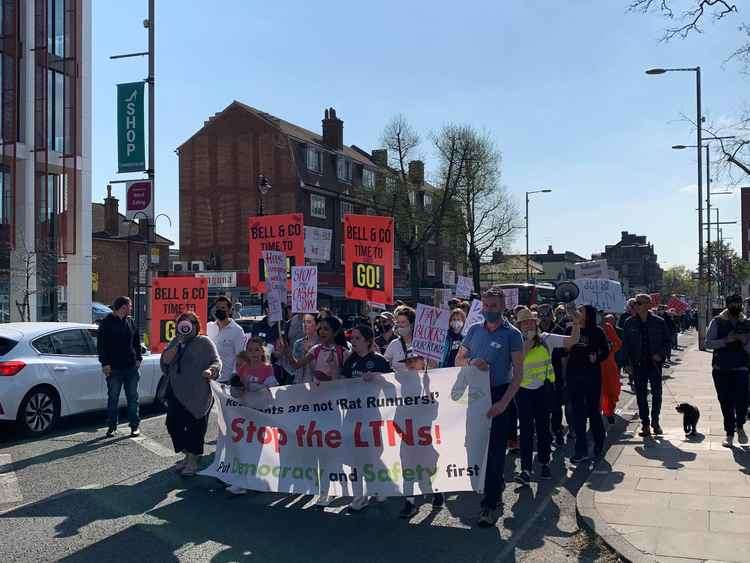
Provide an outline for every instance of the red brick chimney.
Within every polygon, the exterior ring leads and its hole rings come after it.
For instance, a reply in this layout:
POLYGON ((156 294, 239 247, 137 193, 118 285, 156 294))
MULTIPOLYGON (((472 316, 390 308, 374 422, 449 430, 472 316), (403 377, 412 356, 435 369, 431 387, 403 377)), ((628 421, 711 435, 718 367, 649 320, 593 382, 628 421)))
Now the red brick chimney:
POLYGON ((119 235, 119 225, 120 221, 119 214, 119 203, 118 199, 112 196, 111 189, 111 185, 107 185, 107 196, 104 200, 104 230, 108 235, 113 236, 119 235))
POLYGON ((424 171, 424 162, 420 160, 416 160, 414 161, 410 161, 408 167, 408 172, 409 180, 412 184, 416 186, 420 186, 424 185, 425 180, 424 171))
POLYGON ((388 153, 387 149, 376 149, 372 151, 372 158, 373 162, 379 166, 384 167, 384 168, 388 166, 388 153))
POLYGON ((324 118, 322 121, 323 140, 326 145, 333 149, 340 150, 343 146, 343 121, 337 118, 335 109, 331 107, 331 108, 325 110, 324 118))

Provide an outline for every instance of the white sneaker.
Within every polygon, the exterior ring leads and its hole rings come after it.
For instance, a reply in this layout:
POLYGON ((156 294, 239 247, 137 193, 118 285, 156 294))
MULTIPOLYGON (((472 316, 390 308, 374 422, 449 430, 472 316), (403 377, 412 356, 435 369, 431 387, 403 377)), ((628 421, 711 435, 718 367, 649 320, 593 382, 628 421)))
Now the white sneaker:
POLYGON ((329 506, 333 500, 335 498, 334 497, 327 495, 320 495, 316 501, 316 505, 321 506, 329 506))
POLYGON ((225 490, 229 493, 233 495, 243 495, 247 493, 247 489, 234 485, 229 485, 225 490))
POLYGON ((748 437, 743 427, 739 427, 737 430, 738 442, 743 445, 748 443, 748 437))
POLYGON ((732 448, 733 446, 733 436, 728 435, 722 443, 722 446, 728 448, 732 448))
POLYGON ((349 506, 349 510, 356 512, 358 512, 362 510, 368 506, 370 502, 370 497, 366 496, 357 496, 359 497, 354 497, 349 506))

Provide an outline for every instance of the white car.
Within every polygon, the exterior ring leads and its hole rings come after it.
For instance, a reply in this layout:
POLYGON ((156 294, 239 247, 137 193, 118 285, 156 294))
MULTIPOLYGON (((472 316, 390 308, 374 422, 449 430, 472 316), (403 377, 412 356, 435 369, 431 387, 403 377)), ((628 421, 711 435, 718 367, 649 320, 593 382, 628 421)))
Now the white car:
MULTIPOLYGON (((40 435, 50 431, 60 417, 90 411, 107 409, 107 386, 97 355, 97 325, 92 324, 49 322, 0 324, 0 420, 17 421, 30 435, 40 435)), ((160 355, 150 353, 144 349, 138 392, 141 405, 155 403, 160 385, 165 385, 159 363, 160 355)), ((124 390, 120 398, 120 404, 125 405, 124 390)))

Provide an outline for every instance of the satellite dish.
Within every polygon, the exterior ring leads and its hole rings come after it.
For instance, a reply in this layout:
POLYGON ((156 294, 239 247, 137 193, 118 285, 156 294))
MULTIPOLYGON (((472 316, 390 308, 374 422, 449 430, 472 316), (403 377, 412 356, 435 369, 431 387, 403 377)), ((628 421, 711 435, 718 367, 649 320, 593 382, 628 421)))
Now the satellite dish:
POLYGON ((575 283, 568 281, 558 284, 555 290, 555 299, 564 303, 572 303, 579 295, 580 291, 578 287, 575 283))

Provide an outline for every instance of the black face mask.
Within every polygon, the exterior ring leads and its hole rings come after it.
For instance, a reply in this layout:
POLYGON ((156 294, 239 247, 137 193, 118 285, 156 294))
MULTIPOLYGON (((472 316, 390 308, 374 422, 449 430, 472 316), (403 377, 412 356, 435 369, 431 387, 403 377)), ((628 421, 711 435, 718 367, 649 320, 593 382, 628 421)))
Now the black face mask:
POLYGON ((390 324, 385 324, 387 325, 381 325, 382 331, 384 333, 389 331, 394 327, 390 324))
POLYGON ((214 315, 216 319, 222 321, 227 319, 227 312, 223 310, 214 310, 214 315))

